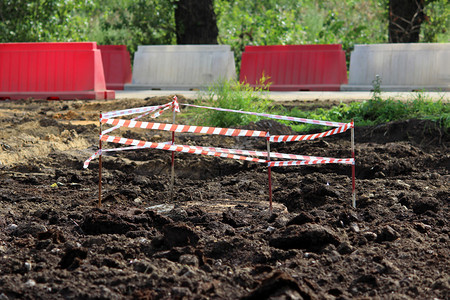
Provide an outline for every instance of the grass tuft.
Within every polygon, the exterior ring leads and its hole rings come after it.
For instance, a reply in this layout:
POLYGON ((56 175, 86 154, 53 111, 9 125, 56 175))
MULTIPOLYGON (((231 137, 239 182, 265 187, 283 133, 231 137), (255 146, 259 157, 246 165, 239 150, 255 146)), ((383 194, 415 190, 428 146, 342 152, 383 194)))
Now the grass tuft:
MULTIPOLYGON (((199 105, 204 105, 236 110, 255 112, 265 112, 270 111, 272 101, 267 99, 268 82, 268 78, 262 77, 259 83, 259 87, 252 87, 247 83, 242 83, 236 80, 219 81, 215 83, 205 92, 201 92, 195 103, 199 105)), ((261 119, 261 117, 231 112, 223 112, 211 110, 197 109, 194 112, 196 122, 210 126, 221 127, 228 127, 245 125, 251 122, 255 122, 261 119)))

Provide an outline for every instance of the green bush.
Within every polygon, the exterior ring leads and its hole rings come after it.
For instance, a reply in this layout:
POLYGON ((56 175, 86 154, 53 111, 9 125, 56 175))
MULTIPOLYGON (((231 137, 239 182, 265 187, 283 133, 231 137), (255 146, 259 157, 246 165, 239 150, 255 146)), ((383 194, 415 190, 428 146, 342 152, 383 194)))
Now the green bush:
POLYGON ((387 28, 388 22, 386 1, 348 0, 315 1, 309 0, 294 1, 288 0, 268 0, 252 1, 236 0, 232 1, 226 0, 214 0, 215 9, 217 16, 219 32, 218 43, 231 45, 235 55, 237 69, 239 68, 241 55, 246 45, 278 45, 301 44, 326 44, 337 43, 342 44, 348 59, 354 44, 373 43, 380 43, 387 42, 387 28))
MULTIPOLYGON (((378 95, 374 94, 372 99, 362 102, 354 102, 347 104, 342 103, 330 109, 326 109, 320 108, 313 111, 300 111, 296 108, 287 113, 292 116, 298 117, 341 122, 350 122, 352 118, 358 126, 372 125, 376 125, 393 121, 410 119, 413 118, 434 120, 439 123, 447 130, 450 128, 450 108, 448 101, 442 100, 434 101, 427 98, 425 94, 421 93, 411 94, 411 99, 406 101, 397 100, 389 98, 384 100, 378 95)), ((297 131, 307 131, 319 128, 324 128, 309 124, 287 123, 297 131)))
MULTIPOLYGON (((269 112, 271 105, 271 101, 267 99, 265 93, 268 87, 267 82, 267 78, 263 77, 260 81, 260 87, 252 88, 249 84, 241 83, 236 80, 219 81, 215 83, 205 92, 200 92, 196 104, 236 110, 255 112, 269 112)), ((245 114, 202 109, 195 109, 193 113, 193 118, 197 124, 202 124, 210 126, 223 127, 228 127, 244 125, 260 120, 261 117, 245 114)))

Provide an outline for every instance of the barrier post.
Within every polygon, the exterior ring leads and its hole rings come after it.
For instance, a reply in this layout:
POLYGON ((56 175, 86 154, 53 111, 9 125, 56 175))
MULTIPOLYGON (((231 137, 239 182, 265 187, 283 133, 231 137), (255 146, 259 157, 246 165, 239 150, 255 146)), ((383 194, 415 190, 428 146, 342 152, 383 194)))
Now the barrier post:
MULTIPOLYGON (((175 151, 172 151, 171 158, 171 174, 170 191, 170 195, 171 201, 173 201, 174 193, 174 159, 175 151)), ((174 100, 172 102, 173 120, 173 124, 175 124, 176 113, 175 110, 175 102, 177 98, 178 97, 174 96, 174 100)), ((175 141, 175 131, 172 131, 172 145, 174 145, 175 141)))
POLYGON ((268 171, 268 184, 269 202, 269 211, 272 216, 273 211, 272 204, 272 189, 271 170, 271 166, 269 165, 270 161, 270 135, 268 132, 266 138, 267 151, 267 155, 268 171))
POLYGON ((98 206, 100 209, 102 198, 102 139, 101 141, 102 133, 102 121, 101 123, 102 115, 102 111, 100 111, 100 117, 99 121, 100 125, 99 146, 99 184, 98 182, 99 191, 98 206))
POLYGON ((352 205, 355 209, 356 207, 356 196, 355 177, 355 155, 354 136, 354 122, 352 118, 351 122, 353 126, 352 125, 351 132, 351 149, 353 161, 352 168, 352 205))

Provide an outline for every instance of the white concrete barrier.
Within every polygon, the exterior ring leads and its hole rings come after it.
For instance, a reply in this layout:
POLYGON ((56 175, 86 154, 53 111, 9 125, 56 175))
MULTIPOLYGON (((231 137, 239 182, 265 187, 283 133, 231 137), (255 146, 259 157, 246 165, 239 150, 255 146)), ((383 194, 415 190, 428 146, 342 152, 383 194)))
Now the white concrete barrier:
POLYGON ((223 79, 230 79, 236 77, 234 55, 229 45, 159 45, 155 46, 138 46, 138 49, 134 56, 132 83, 125 85, 125 90, 160 89, 179 89, 183 90, 198 89, 204 88, 216 81, 223 79))
POLYGON ((388 91, 413 91, 417 90, 436 91, 450 91, 450 43, 416 43, 414 44, 385 44, 355 45, 354 51, 351 53, 349 79, 349 84, 340 86, 342 91, 355 91, 370 90, 374 88, 372 82, 378 74, 382 79, 381 90, 388 91))

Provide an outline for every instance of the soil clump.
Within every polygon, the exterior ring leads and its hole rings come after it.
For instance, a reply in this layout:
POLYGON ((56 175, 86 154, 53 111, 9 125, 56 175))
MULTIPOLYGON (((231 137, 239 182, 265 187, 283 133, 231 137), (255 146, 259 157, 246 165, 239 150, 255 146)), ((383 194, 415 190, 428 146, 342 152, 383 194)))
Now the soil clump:
MULTIPOLYGON (((450 299, 450 210, 450 168, 449 135, 433 122, 419 120, 410 120, 373 127, 356 127, 356 167, 357 209, 351 207, 351 168, 346 165, 320 165, 282 168, 272 168, 274 209, 271 215, 268 210, 267 168, 261 164, 181 153, 175 153, 175 181, 174 198, 170 198, 170 153, 151 149, 115 152, 103 156, 103 205, 98 209, 98 160, 94 160, 88 169, 83 169, 83 162, 98 148, 98 112, 167 103, 171 97, 142 100, 130 99, 115 101, 0 101, 0 299, 351 299, 355 298, 424 299, 450 299)), ((272 151, 318 156, 350 157, 350 132, 323 139, 293 143, 270 144, 272 151)), ((176 143, 265 151, 265 140, 181 134, 177 134, 176 143)), ((116 136, 163 142, 170 140, 170 133, 122 129, 117 131, 116 136)), ((262 121, 248 125, 247 129, 270 130, 275 134, 290 134, 290 128, 274 121, 262 121)), ((162 116, 161 122, 171 122, 171 116, 162 116)))

